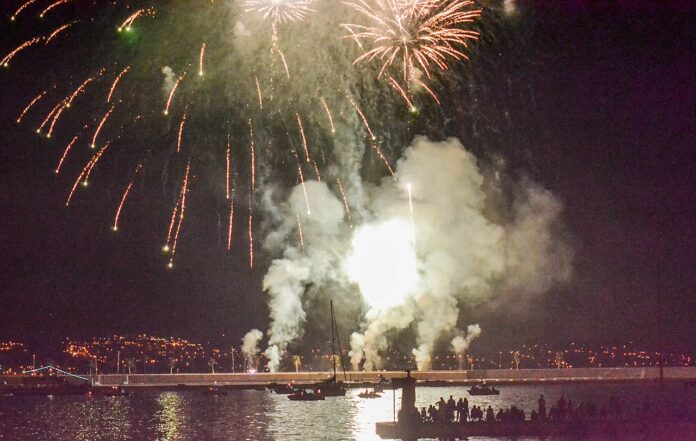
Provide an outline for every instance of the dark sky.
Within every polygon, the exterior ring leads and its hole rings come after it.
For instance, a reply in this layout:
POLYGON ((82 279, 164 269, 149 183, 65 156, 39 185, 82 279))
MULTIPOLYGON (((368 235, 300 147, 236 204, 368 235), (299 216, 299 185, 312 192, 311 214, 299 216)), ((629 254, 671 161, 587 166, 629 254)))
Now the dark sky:
MULTIPOLYGON (((491 74, 491 87, 513 84, 516 96, 505 108, 509 114, 489 123, 481 138, 495 132, 503 155, 515 168, 551 189, 565 204, 564 222, 577 255, 574 280, 519 310, 481 308, 468 313, 487 330, 476 346, 493 350, 523 341, 583 341, 603 343, 632 339, 644 345, 655 345, 655 314, 658 296, 662 298, 666 340, 673 349, 688 349, 696 332, 696 197, 696 33, 694 29, 696 10, 685 2, 594 2, 527 2, 521 2, 520 15, 509 23, 517 37, 503 42, 484 41, 481 56, 497 56, 501 75, 491 74)), ((41 345, 64 337, 144 332, 235 344, 250 327, 265 328, 267 313, 259 282, 268 263, 262 259, 253 272, 248 271, 244 243, 237 244, 237 252, 226 256, 217 234, 217 211, 211 210, 196 222, 207 222, 188 237, 175 271, 167 271, 160 249, 163 232, 161 217, 169 205, 156 198, 134 198, 122 232, 115 234, 108 230, 118 185, 103 198, 95 192, 68 210, 63 205, 72 177, 56 178, 52 173, 60 149, 49 149, 25 128, 12 124, 31 93, 9 71, 0 75, 0 260, 0 338, 15 338, 41 345)), ((192 200, 192 212, 205 213, 206 199, 192 200)), ((12 40, 0 26, 4 53, 12 40)))

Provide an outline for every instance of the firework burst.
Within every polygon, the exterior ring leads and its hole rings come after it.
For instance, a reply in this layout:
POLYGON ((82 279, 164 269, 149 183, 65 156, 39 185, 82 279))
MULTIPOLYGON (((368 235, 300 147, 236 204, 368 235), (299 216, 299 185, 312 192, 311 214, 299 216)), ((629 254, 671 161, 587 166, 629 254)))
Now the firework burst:
POLYGON ((308 17, 315 10, 311 8, 313 0, 246 0, 245 7, 246 12, 256 12, 263 15, 264 20, 269 20, 274 24, 302 21, 308 17))
POLYGON ((342 25, 349 33, 346 37, 354 40, 365 51, 354 63, 379 61, 381 66, 377 77, 382 76, 388 68, 399 65, 404 81, 408 81, 416 68, 422 71, 427 77, 431 78, 433 67, 446 71, 450 60, 461 60, 467 58, 465 51, 469 41, 478 39, 478 33, 464 27, 476 19, 482 11, 478 9, 472 9, 473 1, 465 0, 374 0, 370 2, 362 0, 343 2, 365 17, 372 24, 368 25, 354 24, 342 25))
MULTIPOLYGON (((263 225, 264 208, 256 202, 271 179, 285 184, 300 182, 308 216, 314 202, 307 191, 305 179, 336 183, 352 226, 347 194, 339 178, 362 174, 394 174, 391 163, 412 133, 393 136, 388 115, 401 111, 404 100, 410 108, 418 106, 419 98, 392 73, 379 80, 386 68, 402 63, 405 74, 419 67, 429 76, 431 67, 445 68, 449 60, 464 58, 463 48, 476 34, 463 28, 478 14, 465 0, 353 0, 331 4, 314 0, 245 0, 241 12, 226 2, 204 2, 191 9, 179 3, 160 3, 157 9, 126 0, 114 3, 95 2, 78 7, 72 0, 24 1, 5 13, 14 23, 0 56, 0 69, 6 76, 19 69, 18 85, 29 88, 20 107, 10 110, 16 123, 29 125, 56 149, 55 175, 72 175, 66 205, 70 205, 92 174, 113 173, 99 182, 100 186, 123 181, 113 193, 120 195, 109 207, 110 228, 120 230, 125 211, 136 205, 127 203, 136 191, 153 191, 153 176, 162 176, 161 194, 172 204, 162 211, 162 239, 172 267, 179 243, 187 233, 191 208, 190 189, 220 189, 220 205, 226 216, 227 250, 232 250, 234 222, 243 223, 241 213, 248 208, 247 235, 237 234, 233 240, 248 239, 249 267, 254 267, 255 228, 263 225), (357 61, 382 60, 382 64, 365 63, 353 68, 357 48, 343 37, 345 29, 364 49, 357 61), (357 162, 346 164, 345 144, 355 145, 357 162), (146 185, 135 186, 132 179, 136 173, 146 185), (42 14, 44 18, 36 23, 24 23, 42 14), (130 170, 128 181, 117 170, 130 170), (358 24, 339 26, 343 20, 358 24)), ((418 87, 435 97, 435 84, 418 81, 418 87)))

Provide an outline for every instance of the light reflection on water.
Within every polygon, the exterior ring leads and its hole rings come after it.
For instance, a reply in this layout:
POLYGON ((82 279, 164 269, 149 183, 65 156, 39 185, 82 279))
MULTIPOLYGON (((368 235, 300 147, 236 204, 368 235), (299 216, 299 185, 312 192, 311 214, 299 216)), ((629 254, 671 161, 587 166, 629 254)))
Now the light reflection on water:
MULTIPOLYGON (((346 397, 329 397, 323 402, 292 402, 286 396, 259 391, 234 391, 225 396, 207 396, 198 391, 135 391, 128 397, 102 397, 98 398, 74 397, 22 397, 0 398, 0 441, 126 441, 269 440, 335 440, 376 441, 375 421, 392 421, 395 401, 396 409, 400 408, 400 391, 394 396, 389 389, 379 399, 359 399, 360 389, 348 390, 346 397)), ((468 397, 470 404, 497 409, 503 406, 517 405, 528 413, 536 406, 539 395, 544 392, 549 406, 563 394, 578 403, 587 399, 599 404, 613 393, 621 397, 626 404, 641 403, 645 396, 656 397, 658 386, 564 386, 553 386, 516 386, 502 387, 500 396, 469 397, 464 387, 435 388, 417 388, 417 403, 419 407, 434 403, 441 397, 468 397)), ((696 395, 694 388, 686 392, 677 385, 668 387, 665 394, 678 405, 695 405, 696 395)))

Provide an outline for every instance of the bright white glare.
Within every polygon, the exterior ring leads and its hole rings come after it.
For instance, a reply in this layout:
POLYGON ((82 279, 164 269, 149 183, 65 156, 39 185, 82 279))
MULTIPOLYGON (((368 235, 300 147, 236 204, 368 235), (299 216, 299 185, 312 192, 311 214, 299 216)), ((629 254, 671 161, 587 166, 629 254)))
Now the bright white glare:
POLYGON ((350 278, 359 285, 364 298, 371 307, 377 309, 385 309, 402 304, 415 288, 418 282, 417 258, 413 242, 414 235, 410 224, 399 219, 395 219, 380 224, 363 226, 358 229, 353 237, 351 253, 346 262, 346 271, 350 278))

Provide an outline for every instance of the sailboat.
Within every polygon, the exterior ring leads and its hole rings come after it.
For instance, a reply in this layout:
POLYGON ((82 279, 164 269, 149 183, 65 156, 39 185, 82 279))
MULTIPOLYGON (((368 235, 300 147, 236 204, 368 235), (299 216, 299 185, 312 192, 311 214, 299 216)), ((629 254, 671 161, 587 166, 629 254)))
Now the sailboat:
POLYGON ((333 308, 333 300, 330 304, 332 335, 332 357, 333 375, 328 379, 315 385, 315 388, 321 392, 325 396, 345 396, 347 388, 344 382, 346 378, 346 374, 342 350, 333 308), (337 342, 338 343, 339 355, 341 366, 343 371, 344 381, 338 381, 337 378, 335 348, 337 342))

